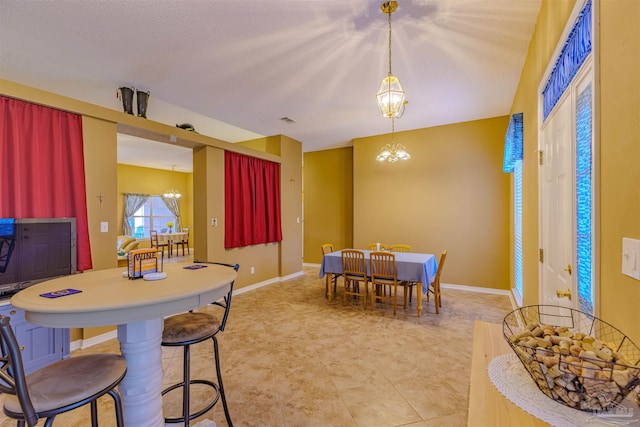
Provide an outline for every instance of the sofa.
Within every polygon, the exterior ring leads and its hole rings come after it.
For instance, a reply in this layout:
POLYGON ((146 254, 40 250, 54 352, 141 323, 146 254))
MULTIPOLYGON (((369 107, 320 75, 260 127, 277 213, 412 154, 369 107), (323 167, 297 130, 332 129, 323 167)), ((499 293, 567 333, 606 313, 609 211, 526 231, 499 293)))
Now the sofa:
POLYGON ((136 238, 129 236, 121 235, 117 237, 117 252, 118 254, 122 253, 126 254, 130 251, 138 248, 139 243, 136 238))

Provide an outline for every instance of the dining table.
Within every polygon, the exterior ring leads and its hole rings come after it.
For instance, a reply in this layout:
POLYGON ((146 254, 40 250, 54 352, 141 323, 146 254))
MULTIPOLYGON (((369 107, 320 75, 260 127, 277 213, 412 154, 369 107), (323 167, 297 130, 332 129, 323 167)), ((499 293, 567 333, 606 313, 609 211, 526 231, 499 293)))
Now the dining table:
POLYGON ((158 243, 162 244, 167 242, 168 246, 168 257, 172 256, 173 243, 178 242, 185 240, 188 236, 188 232, 178 232, 160 233, 157 234, 158 238, 158 243))
MULTIPOLYGON (((428 292, 430 285, 435 278, 438 266, 435 255, 410 252, 393 252, 396 263, 398 281, 406 281, 416 283, 418 288, 417 297, 417 307, 418 315, 420 318, 422 311, 422 296, 428 292)), ((320 279, 328 274, 339 275, 343 273, 342 260, 342 250, 338 250, 324 255, 320 269, 320 279)), ((355 249, 364 253, 365 261, 368 275, 370 268, 370 254, 375 251, 360 249, 355 249)), ((328 298, 332 298, 332 287, 330 285, 328 298)))
POLYGON ((161 390, 163 378, 161 344, 164 317, 198 308, 218 300, 227 295, 231 284, 238 276, 234 269, 214 264, 194 264, 178 263, 163 265, 164 279, 162 274, 138 279, 129 279, 126 270, 119 268, 96 270, 65 276, 33 285, 15 294, 11 299, 11 305, 25 311, 26 320, 36 325, 57 328, 80 328, 117 325, 117 335, 120 345, 120 350, 127 363, 127 372, 119 387, 122 397, 125 426, 148 427, 164 426, 161 390), (55 298, 46 298, 43 294, 54 293, 62 296, 55 298))

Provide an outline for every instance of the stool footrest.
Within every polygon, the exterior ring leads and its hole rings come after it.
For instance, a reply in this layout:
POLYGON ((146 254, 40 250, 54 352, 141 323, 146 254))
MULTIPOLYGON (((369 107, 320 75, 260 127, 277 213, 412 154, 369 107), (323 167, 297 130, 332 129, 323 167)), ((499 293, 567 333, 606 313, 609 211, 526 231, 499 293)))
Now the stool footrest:
MULTIPOLYGON (((220 399, 221 393, 218 385, 211 381, 199 379, 189 380, 189 385, 198 384, 202 384, 213 388, 216 393, 213 399, 203 408, 192 414, 186 414, 180 417, 165 417, 164 419, 166 423, 183 423, 188 416, 189 421, 201 416, 210 410, 217 402, 220 399)), ((164 389, 161 393, 163 396, 173 390, 184 387, 186 383, 182 382, 170 386, 164 389)))

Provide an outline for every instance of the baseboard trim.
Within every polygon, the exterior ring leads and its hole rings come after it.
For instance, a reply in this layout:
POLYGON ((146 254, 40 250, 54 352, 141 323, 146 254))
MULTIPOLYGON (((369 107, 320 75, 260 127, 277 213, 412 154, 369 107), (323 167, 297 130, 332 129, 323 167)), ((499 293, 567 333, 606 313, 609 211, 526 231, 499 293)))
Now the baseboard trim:
POLYGON ((508 296, 510 300, 512 308, 515 309, 518 307, 512 291, 510 290, 496 289, 494 288, 480 287, 464 285, 441 283, 441 288, 459 290, 474 292, 502 295, 508 296))
POLYGON ((85 349, 117 337, 117 329, 86 339, 77 340, 70 343, 70 351, 81 349, 85 349))

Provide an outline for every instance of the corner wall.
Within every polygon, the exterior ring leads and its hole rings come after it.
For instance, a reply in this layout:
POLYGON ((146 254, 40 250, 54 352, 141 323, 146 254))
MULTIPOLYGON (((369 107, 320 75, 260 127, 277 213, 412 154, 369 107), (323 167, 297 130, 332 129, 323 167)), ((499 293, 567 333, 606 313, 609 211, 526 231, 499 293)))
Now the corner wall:
POLYGON ((411 160, 392 163, 375 161, 382 146, 390 141, 390 135, 354 139, 354 246, 364 248, 369 243, 381 242, 387 244, 402 243, 412 245, 414 252, 440 254, 444 249, 448 251, 447 264, 443 271, 442 281, 446 283, 502 289, 508 289, 509 229, 509 176, 502 172, 504 138, 508 124, 508 116, 396 133, 393 140, 404 145, 411 156, 411 160))
POLYGON ((304 158, 304 262, 318 264, 322 263, 321 244, 332 243, 335 250, 353 247, 353 147, 343 148, 305 153, 304 158))

